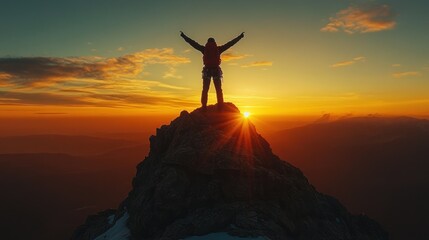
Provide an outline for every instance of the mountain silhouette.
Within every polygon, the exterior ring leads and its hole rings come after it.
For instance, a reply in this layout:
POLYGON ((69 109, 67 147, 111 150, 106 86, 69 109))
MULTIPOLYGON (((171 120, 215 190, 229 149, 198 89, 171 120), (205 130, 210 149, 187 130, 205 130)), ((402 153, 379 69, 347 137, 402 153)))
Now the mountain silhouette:
POLYGON ((247 239, 388 239, 387 234, 378 223, 363 215, 352 215, 334 198, 316 191, 301 171, 273 154, 269 144, 256 130, 253 124, 242 116, 237 108, 231 103, 226 103, 220 111, 216 105, 208 106, 206 110, 197 109, 190 113, 184 111, 169 125, 165 125, 156 130, 156 136, 150 136, 150 153, 137 167, 137 173, 132 182, 133 188, 117 210, 107 210, 96 215, 88 217, 86 222, 75 230, 72 240, 98 239, 247 239))
POLYGON ((391 117, 369 116, 367 117, 354 117, 328 122, 311 124, 304 126, 280 131, 268 136, 271 146, 280 157, 287 159, 294 165, 300 168, 312 183, 321 191, 336 197, 352 212, 364 212, 380 222, 389 233, 390 239, 407 239, 422 240, 427 239, 429 232, 426 226, 429 226, 429 209, 426 205, 429 201, 429 180, 428 176, 429 166, 429 120, 409 117, 391 117))

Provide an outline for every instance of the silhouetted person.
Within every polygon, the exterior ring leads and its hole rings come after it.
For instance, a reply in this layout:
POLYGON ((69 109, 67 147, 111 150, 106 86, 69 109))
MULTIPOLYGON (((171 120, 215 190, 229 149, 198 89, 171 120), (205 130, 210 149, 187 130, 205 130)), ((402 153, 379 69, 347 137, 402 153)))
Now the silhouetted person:
POLYGON ((244 37, 244 32, 237 37, 222 46, 218 46, 214 38, 209 38, 205 46, 201 45, 187 36, 181 31, 181 37, 188 43, 203 54, 203 59, 204 67, 202 73, 203 83, 203 87, 201 99, 201 103, 204 110, 207 106, 208 94, 211 79, 212 77, 216 90, 218 106, 221 106, 224 101, 223 99, 222 84, 222 71, 220 67, 221 61, 220 55, 235 44, 242 38, 244 37))

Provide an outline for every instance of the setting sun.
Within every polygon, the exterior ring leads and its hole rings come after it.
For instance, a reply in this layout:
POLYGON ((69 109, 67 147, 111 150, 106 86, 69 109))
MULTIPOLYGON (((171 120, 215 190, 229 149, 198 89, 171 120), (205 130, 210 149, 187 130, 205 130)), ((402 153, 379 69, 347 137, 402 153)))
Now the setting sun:
POLYGON ((429 170, 429 40, 429 0, 313 0, 297 1, 217 0, 216 5, 225 7, 214 10, 212 1, 125 1, 56 0, 43 4, 33 0, 3 1, 0 10, 0 183, 2 190, 0 213, 1 239, 62 239, 79 240, 94 239, 113 240, 136 239, 320 239, 422 239, 428 234, 429 170))

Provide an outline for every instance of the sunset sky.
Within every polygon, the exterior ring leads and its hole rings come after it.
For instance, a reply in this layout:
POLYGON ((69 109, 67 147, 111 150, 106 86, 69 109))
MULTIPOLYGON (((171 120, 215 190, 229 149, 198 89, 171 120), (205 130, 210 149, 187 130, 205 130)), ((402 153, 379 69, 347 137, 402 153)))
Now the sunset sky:
MULTIPOLYGON (((219 44, 225 43, 244 31, 246 37, 224 54, 222 65, 224 76, 223 87, 226 101, 233 102, 243 110, 253 114, 290 115, 351 114, 355 115, 372 114, 429 116, 429 2, 421 0, 362 1, 336 0, 285 0, 153 1, 82 0, 62 1, 4 0, 0 8, 0 117, 67 114, 73 116, 171 114, 175 115, 183 109, 192 110, 200 105, 202 57, 200 53, 189 46, 179 35, 180 30, 203 45, 209 37, 214 37, 219 44)), ((208 103, 215 103, 214 88, 212 84, 208 103)))

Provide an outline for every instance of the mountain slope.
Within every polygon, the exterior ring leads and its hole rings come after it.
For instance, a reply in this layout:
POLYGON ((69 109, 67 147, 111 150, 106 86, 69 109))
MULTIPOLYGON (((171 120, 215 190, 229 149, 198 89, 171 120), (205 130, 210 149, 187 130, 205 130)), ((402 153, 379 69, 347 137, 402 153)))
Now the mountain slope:
POLYGON ((390 118, 382 117, 359 117, 340 120, 327 123, 313 124, 302 127, 281 131, 269 137, 273 149, 281 156, 300 168, 318 189, 339 198, 352 212, 364 212, 370 215, 382 223, 390 233, 392 239, 425 239, 429 233, 426 227, 429 223, 427 202, 429 202, 429 179, 427 175, 429 168, 429 120, 401 117, 390 118))

